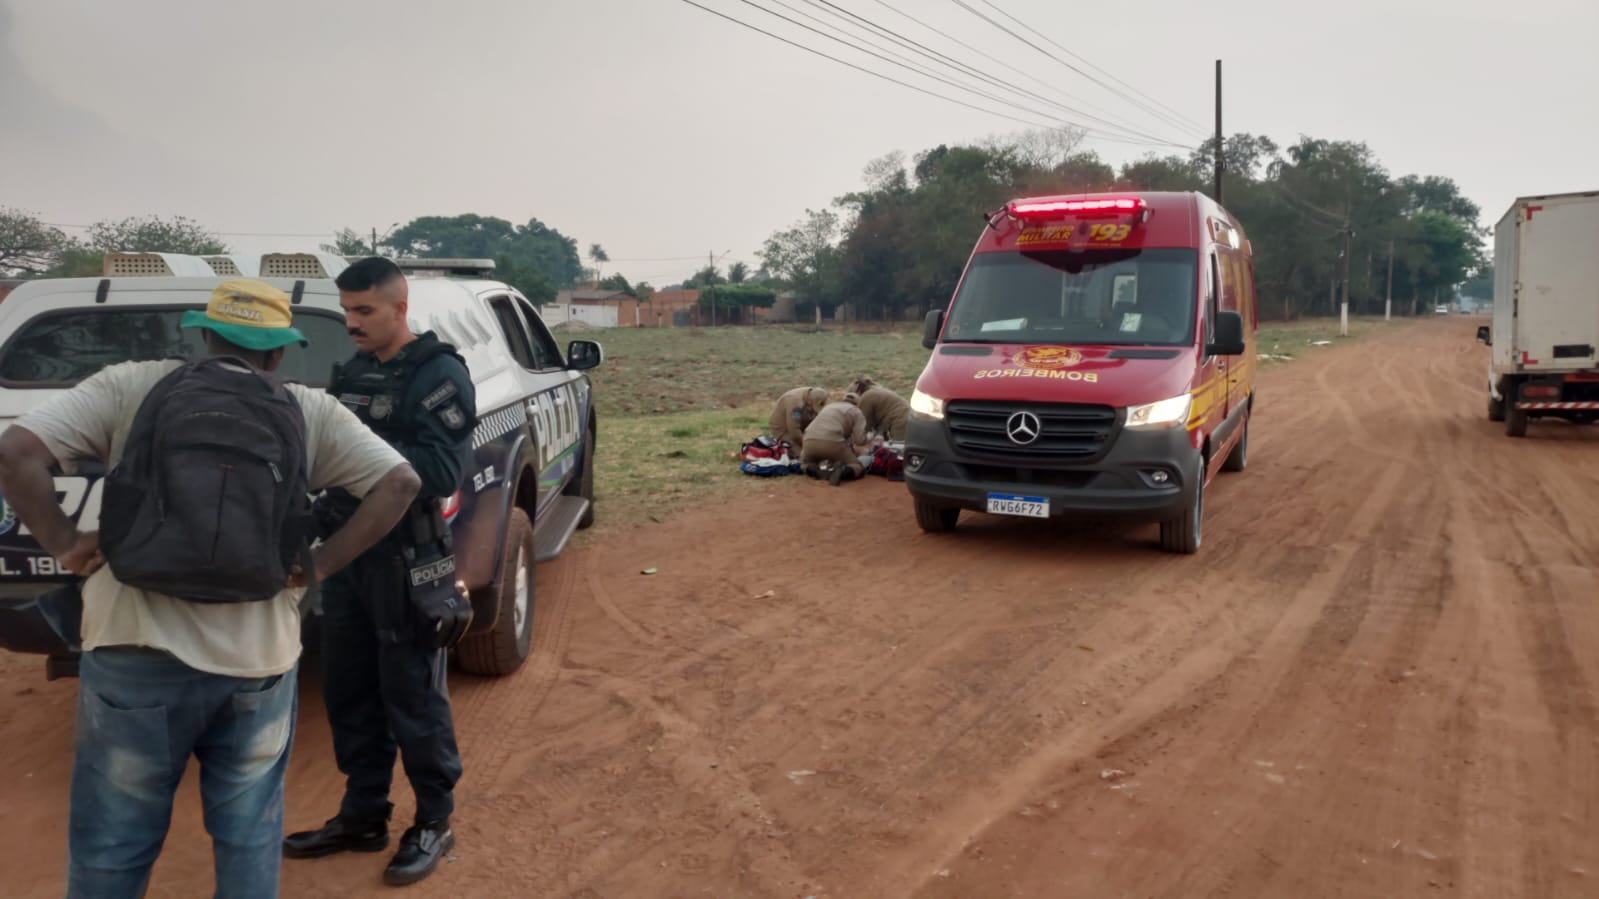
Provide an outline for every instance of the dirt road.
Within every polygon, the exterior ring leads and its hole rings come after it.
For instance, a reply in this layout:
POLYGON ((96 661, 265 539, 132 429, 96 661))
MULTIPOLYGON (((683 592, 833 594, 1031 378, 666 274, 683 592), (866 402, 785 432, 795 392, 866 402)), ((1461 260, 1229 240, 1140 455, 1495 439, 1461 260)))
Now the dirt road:
MULTIPOLYGON (((1126 530, 970 518, 953 537, 918 532, 901 486, 877 479, 836 489, 800 479, 604 542, 539 573, 570 588, 570 602, 538 608, 540 656, 513 679, 452 681, 468 774, 460 790, 458 858, 414 896, 1051 897, 1574 897, 1599 895, 1599 611, 1595 548, 1599 546, 1599 429, 1537 423, 1521 442, 1486 421, 1475 319, 1441 317, 1404 326, 1263 373, 1249 472, 1222 477, 1209 495, 1206 546, 1192 559, 1158 553, 1152 527, 1126 530)), ((0 868, 8 897, 59 896, 74 682, 43 683, 34 660, 0 657, 0 868)), ((314 680, 308 677, 288 797, 291 824, 312 825, 333 811, 339 787, 314 680)), ((151 895, 200 896, 210 887, 209 849, 189 784, 151 895)), ((285 896, 380 895, 382 855, 284 863, 285 896)))

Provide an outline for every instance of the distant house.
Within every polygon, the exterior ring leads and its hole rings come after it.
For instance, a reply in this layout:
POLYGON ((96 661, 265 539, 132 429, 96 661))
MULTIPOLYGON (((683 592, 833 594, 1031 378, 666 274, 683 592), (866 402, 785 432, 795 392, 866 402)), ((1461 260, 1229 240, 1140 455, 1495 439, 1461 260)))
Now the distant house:
POLYGON ((642 310, 641 325, 649 327, 677 327, 696 326, 702 324, 699 306, 700 292, 696 290, 665 290, 655 292, 642 310))
POLYGON ((541 309, 541 317, 550 324, 568 321, 580 321, 595 327, 637 327, 641 321, 639 300, 619 290, 581 288, 558 291, 555 301, 541 309))

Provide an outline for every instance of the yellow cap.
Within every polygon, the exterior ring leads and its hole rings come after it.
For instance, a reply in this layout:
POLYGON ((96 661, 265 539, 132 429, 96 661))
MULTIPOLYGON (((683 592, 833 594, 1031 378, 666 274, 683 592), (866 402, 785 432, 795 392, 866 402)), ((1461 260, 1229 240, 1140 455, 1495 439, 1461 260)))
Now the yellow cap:
POLYGON ((292 326, 291 299, 286 293, 261 281, 253 279, 233 279, 223 282, 214 290, 206 309, 186 312, 182 320, 182 327, 210 329, 237 346, 255 350, 271 350, 296 342, 307 345, 304 335, 292 326))

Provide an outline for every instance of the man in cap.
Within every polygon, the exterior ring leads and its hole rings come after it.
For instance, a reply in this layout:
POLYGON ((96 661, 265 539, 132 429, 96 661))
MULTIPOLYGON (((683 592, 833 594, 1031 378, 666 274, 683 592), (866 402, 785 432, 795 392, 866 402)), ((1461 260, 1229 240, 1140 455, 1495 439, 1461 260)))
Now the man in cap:
POLYGON ((844 402, 830 404, 821 410, 805 431, 805 440, 801 456, 802 469, 813 478, 819 476, 821 462, 830 463, 829 482, 837 487, 843 479, 860 477, 865 471, 859 457, 867 448, 867 429, 865 417, 857 406, 858 398, 853 392, 845 393, 844 402))
MULTIPOLYGON (((416 534, 430 532, 429 544, 448 539, 439 503, 458 491, 470 460, 476 419, 474 385, 459 354, 430 331, 417 335, 409 327, 408 281, 392 260, 373 256, 353 263, 336 278, 348 327, 359 353, 339 370, 329 390, 375 432, 400 452, 421 475, 422 489, 404 521, 387 538, 330 581, 323 593, 324 692, 338 766, 347 779, 339 812, 319 829, 289 834, 284 840, 287 857, 312 858, 343 851, 377 852, 388 846, 389 794, 397 753, 416 798, 416 817, 383 875, 392 886, 413 883, 429 876, 456 841, 450 825, 454 787, 462 772, 446 681, 447 650, 437 645, 409 599, 408 560, 422 548, 416 534)), ((327 512, 336 524, 346 504, 336 497, 327 512)))
MULTIPOLYGON (((421 483, 404 458, 363 427, 356 417, 320 391, 271 379, 288 346, 306 341, 292 325, 289 296, 258 280, 229 280, 216 288, 205 311, 186 312, 181 326, 201 330, 212 362, 146 361, 111 365, 24 415, 0 436, 0 492, 43 549, 84 580, 75 753, 70 793, 68 897, 141 897, 168 828, 175 792, 191 755, 197 759, 205 825, 212 838, 219 897, 277 896, 283 787, 297 704, 296 670, 300 652, 300 575, 291 569, 281 590, 256 601, 199 602, 134 586, 119 579, 119 507, 108 492, 100 522, 108 541, 103 555, 98 533, 81 531, 58 505, 51 471, 56 466, 70 473, 80 461, 93 459, 114 472, 120 462, 155 457, 182 468, 179 455, 149 438, 152 417, 181 406, 171 388, 202 371, 219 382, 278 397, 303 436, 302 469, 280 473, 313 489, 338 487, 365 498, 343 528, 309 552, 315 579, 331 574, 383 536, 401 516, 421 483)), ((194 471, 187 483, 149 486, 203 504, 207 471, 194 471)), ((226 542, 227 513, 220 511, 209 538, 226 542)), ((166 529, 202 527, 181 520, 162 524, 166 529)), ((141 570, 162 561, 140 557, 141 570)), ((251 518, 252 531, 273 526, 251 518)))
POLYGON ((824 389, 812 387, 799 387, 790 390, 781 395, 770 417, 769 428, 771 435, 775 440, 786 442, 797 452, 802 450, 805 429, 828 402, 828 394, 824 389))

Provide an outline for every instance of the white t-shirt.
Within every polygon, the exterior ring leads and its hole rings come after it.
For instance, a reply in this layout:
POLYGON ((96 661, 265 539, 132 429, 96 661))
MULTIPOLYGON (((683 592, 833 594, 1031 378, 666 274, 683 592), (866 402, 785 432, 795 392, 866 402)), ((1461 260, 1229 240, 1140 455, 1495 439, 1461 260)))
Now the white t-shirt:
MULTIPOLYGON (((197 603, 130 587, 117 581, 107 565, 88 578, 83 587, 82 644, 85 651, 112 645, 136 645, 165 650, 196 670, 243 678, 260 678, 282 673, 293 667, 301 652, 299 603, 304 590, 285 590, 272 600, 222 604, 197 603)), ((182 363, 172 361, 122 363, 110 366, 18 419, 16 425, 37 435, 69 474, 77 460, 97 459, 112 467, 120 459, 136 412, 153 385, 182 363)), ((308 479, 312 491, 340 486, 359 498, 405 459, 330 395, 295 383, 289 389, 301 406, 306 424, 308 479)))

